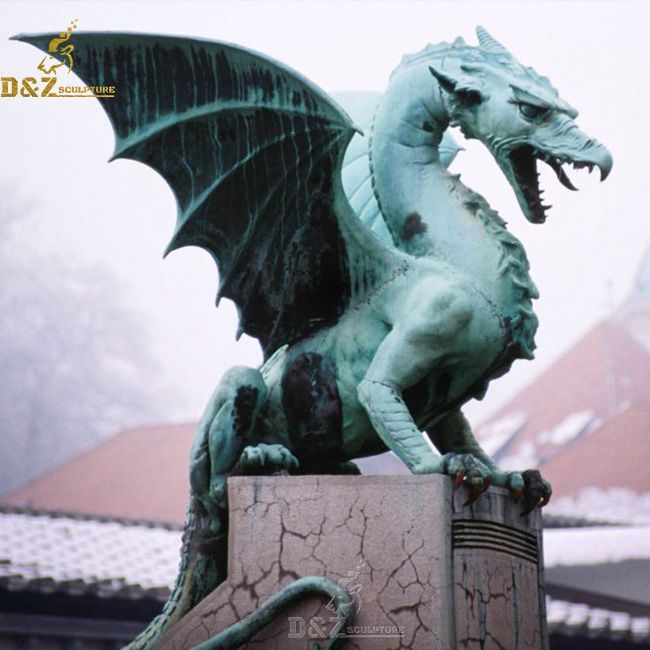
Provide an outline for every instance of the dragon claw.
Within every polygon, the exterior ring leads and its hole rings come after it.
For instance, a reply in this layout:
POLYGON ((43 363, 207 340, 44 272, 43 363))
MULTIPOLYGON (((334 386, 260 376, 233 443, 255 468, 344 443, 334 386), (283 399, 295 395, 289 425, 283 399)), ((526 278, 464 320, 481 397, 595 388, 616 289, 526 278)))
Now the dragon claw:
POLYGON ((298 460, 295 457, 286 447, 278 444, 271 444, 262 443, 245 447, 236 466, 236 473, 244 475, 285 475, 296 472, 299 466, 298 460))
POLYGON ((467 499, 464 505, 470 505, 474 503, 482 493, 483 493, 484 489, 482 485, 478 483, 468 486, 469 494, 467 499))
POLYGON ((529 469, 521 473, 524 481, 523 498, 523 509, 520 516, 526 516, 537 507, 543 507, 548 504, 552 494, 552 489, 550 483, 543 478, 538 470, 529 469))
POLYGON ((470 454, 462 454, 450 453, 445 455, 443 465, 445 473, 452 477, 454 488, 458 488, 463 484, 468 488, 469 492, 467 504, 473 503, 483 492, 489 488, 491 481, 490 470, 479 460, 470 454))

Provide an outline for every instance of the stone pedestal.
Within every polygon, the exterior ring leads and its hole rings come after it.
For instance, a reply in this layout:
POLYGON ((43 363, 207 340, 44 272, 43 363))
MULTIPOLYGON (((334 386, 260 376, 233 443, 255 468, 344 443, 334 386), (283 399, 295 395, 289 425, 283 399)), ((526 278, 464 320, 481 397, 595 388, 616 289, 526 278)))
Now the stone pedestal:
MULTIPOLYGON (((342 583, 354 597, 358 612, 342 648, 382 650, 405 648, 421 650, 468 648, 520 650, 547 649, 541 552, 541 518, 537 510, 524 518, 505 490, 492 488, 471 506, 464 506, 467 496, 464 488, 454 491, 449 477, 431 476, 328 476, 231 478, 229 482, 230 524, 229 578, 170 630, 158 647, 168 650, 187 650, 245 616, 282 586, 304 575, 323 575, 342 583)), ((326 638, 334 623, 334 615, 324 599, 312 597, 286 611, 244 647, 274 650, 308 650, 312 641, 326 638)))

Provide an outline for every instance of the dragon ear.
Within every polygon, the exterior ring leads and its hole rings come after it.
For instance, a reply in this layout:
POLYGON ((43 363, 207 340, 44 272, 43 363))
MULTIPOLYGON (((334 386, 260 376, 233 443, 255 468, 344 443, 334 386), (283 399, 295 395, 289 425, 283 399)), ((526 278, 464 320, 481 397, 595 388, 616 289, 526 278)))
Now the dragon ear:
POLYGON ((429 66, 429 69, 431 73, 436 79, 443 90, 444 90, 450 93, 454 92, 458 81, 434 69, 433 67, 429 66))
POLYGON ((503 54, 511 57, 512 56, 508 50, 488 33, 483 27, 477 25, 476 32, 480 46, 484 51, 496 54, 503 54))
POLYGON ((481 103, 485 97, 480 87, 472 80, 465 76, 458 78, 454 78, 435 69, 429 65, 430 72, 438 82, 441 88, 455 98, 458 103, 467 106, 472 106, 481 103))

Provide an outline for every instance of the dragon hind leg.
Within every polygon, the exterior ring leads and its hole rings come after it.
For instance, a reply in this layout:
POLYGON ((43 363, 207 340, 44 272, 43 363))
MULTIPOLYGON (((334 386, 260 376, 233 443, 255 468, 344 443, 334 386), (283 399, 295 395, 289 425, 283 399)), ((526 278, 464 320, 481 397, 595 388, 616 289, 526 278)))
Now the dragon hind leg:
POLYGON ((250 445, 244 448, 237 464, 232 471, 232 475, 272 475, 293 473, 297 472, 299 465, 298 461, 294 455, 284 446, 280 444, 259 443, 254 445, 250 445))
POLYGON ((185 526, 179 571, 175 586, 161 614, 128 646, 128 650, 152 650, 166 631, 220 584, 226 577, 227 566, 228 520, 226 482, 247 444, 251 441, 259 412, 266 399, 266 387, 259 370, 241 367, 235 367, 228 371, 212 396, 196 431, 190 457, 190 480, 191 494, 189 510, 185 526))
POLYGON ((252 440, 258 414, 266 399, 267 389, 261 374, 258 370, 244 367, 234 367, 227 372, 211 398, 197 429, 193 443, 190 461, 190 480, 192 496, 200 502, 207 514, 215 514, 227 507, 225 490, 227 478, 239 460, 244 449, 252 440))

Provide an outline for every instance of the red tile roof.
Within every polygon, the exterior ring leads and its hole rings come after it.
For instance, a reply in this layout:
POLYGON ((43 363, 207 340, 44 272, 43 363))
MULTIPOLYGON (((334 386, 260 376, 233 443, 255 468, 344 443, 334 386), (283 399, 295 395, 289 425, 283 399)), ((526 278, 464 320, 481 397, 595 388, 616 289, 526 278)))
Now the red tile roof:
POLYGON ((637 402, 618 414, 609 418, 600 426, 557 455, 543 466, 543 474, 551 481, 555 495, 566 495, 575 493, 585 486, 594 486, 604 488, 621 487, 638 492, 650 492, 650 404, 637 402))
POLYGON ((187 466, 194 427, 193 423, 139 428, 125 431, 93 449, 77 456, 22 487, 0 498, 1 503, 48 510, 82 513, 138 520, 177 523, 184 522, 187 505, 189 486, 187 466))
POLYGON ((509 401, 490 421, 494 421, 505 414, 517 411, 526 413, 528 418, 524 431, 536 433, 554 427, 562 417, 586 409, 593 410, 598 417, 604 418, 617 409, 621 403, 647 399, 650 392, 650 354, 624 331, 623 327, 605 320, 593 328, 573 347, 551 366, 535 381, 509 401))
MULTIPOLYGON (((552 481, 556 497, 575 494, 585 487, 621 487, 637 491, 650 491, 650 378, 650 354, 628 334, 619 322, 608 320, 599 324, 536 380, 508 403, 479 430, 479 437, 495 422, 518 413, 526 414, 526 422, 502 456, 515 456, 527 447, 534 450, 544 474, 552 481), (553 444, 543 432, 553 432, 567 417, 579 420, 593 411, 592 425, 585 433, 562 444, 553 444)), ((179 524, 184 520, 188 494, 187 466, 194 424, 157 426, 128 430, 90 451, 82 454, 0 499, 0 503, 36 508, 179 524)), ((393 473, 404 469, 396 459, 384 456, 366 462, 363 473, 393 473)))
POLYGON ((525 424, 497 458, 507 465, 517 457, 532 456, 553 484, 555 496, 573 494, 590 485, 602 488, 621 487, 638 491, 650 491, 650 381, 650 353, 626 332, 624 323, 610 319, 601 322, 536 380, 512 399, 479 429, 479 439, 486 436, 495 424, 514 414, 525 414, 525 424), (581 434, 578 424, 590 423, 581 434), (570 430, 572 421, 576 427, 572 438, 570 430), (557 444, 550 440, 555 433, 557 444))

